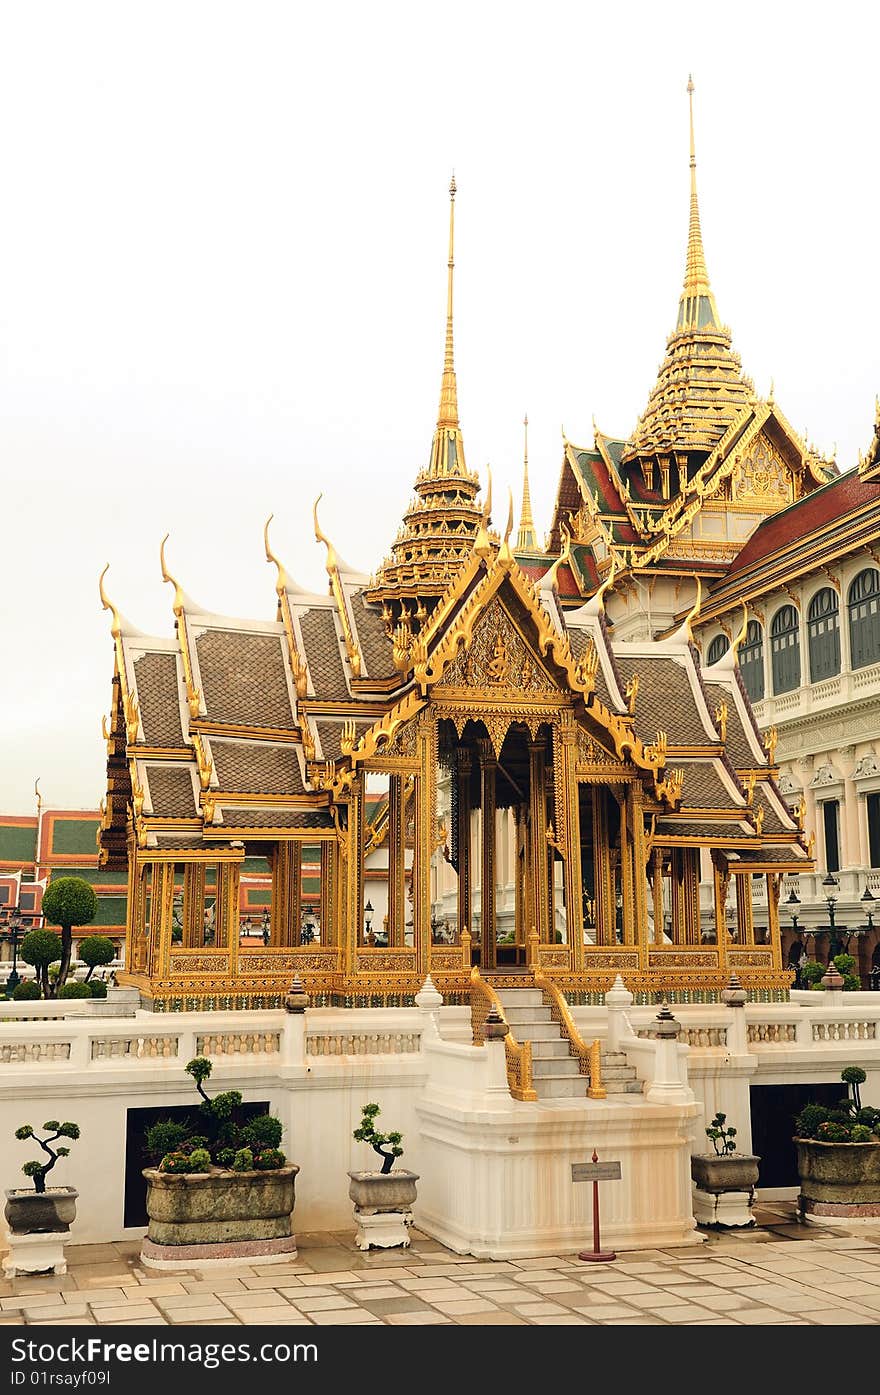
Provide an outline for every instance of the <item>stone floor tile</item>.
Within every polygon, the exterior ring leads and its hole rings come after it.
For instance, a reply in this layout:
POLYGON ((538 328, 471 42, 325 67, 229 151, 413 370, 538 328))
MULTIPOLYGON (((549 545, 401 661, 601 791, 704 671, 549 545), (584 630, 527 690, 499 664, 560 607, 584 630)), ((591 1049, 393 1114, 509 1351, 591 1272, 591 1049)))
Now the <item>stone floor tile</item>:
POLYGON ((622 1280, 609 1281, 592 1284, 592 1290, 606 1293, 612 1297, 627 1297, 631 1295, 640 1295, 653 1294, 657 1292, 656 1286, 633 1280, 628 1281, 622 1280))
POLYGON ((410 1276, 421 1279, 442 1277, 448 1278, 452 1272, 461 1272, 460 1256, 450 1257, 449 1262, 422 1266, 410 1276))
POLYGON ((193 1295, 202 1294, 228 1294, 246 1292, 242 1279, 221 1277, 219 1273, 212 1279, 183 1279, 181 1285, 183 1292, 193 1295))
MULTIPOLYGON (((880 1314, 875 1317, 870 1317, 865 1314, 856 1312, 851 1308, 832 1308, 826 1307, 814 1310, 800 1309, 800 1315, 808 1319, 811 1324, 826 1325, 877 1325, 880 1320, 880 1314)), ((742 1315, 737 1313, 738 1319, 742 1315)))
MULTIPOLYGON (((59 1306, 63 1301, 61 1296, 58 1292, 44 1293, 34 1292, 26 1295, 21 1295, 0 1299, 0 1310, 7 1313, 20 1311, 26 1308, 49 1307, 59 1306)), ((84 1295, 78 1295, 81 1299, 84 1295)))
POLYGON ((360 1305, 366 1307, 377 1316, 386 1317, 389 1313, 402 1312, 429 1312, 433 1311, 429 1306, 410 1295, 401 1294, 397 1296, 370 1300, 359 1294, 358 1301, 360 1305))
POLYGON ((409 1290, 413 1297, 434 1304, 440 1302, 473 1299, 481 1297, 488 1297, 488 1295, 474 1295, 462 1286, 451 1286, 438 1289, 434 1288, 429 1289, 409 1290))
POLYGON ((77 1287, 73 1272, 63 1275, 24 1275, 3 1284, 4 1296, 14 1296, 34 1292, 60 1292, 77 1287))
POLYGON ((567 1279, 559 1279, 552 1281, 540 1280, 528 1286, 534 1288, 536 1292, 543 1295, 548 1294, 571 1292, 584 1292, 583 1285, 575 1281, 567 1279))
POLYGON ((103 1285, 108 1286, 113 1283, 130 1282, 131 1268, 123 1261, 118 1260, 108 1264, 88 1265, 82 1265, 68 1268, 70 1273, 79 1287, 103 1285))
POLYGON ((559 1278, 559 1273, 545 1267, 540 1270, 514 1272, 510 1274, 510 1278, 516 1283, 531 1284, 546 1281, 551 1282, 559 1278))
POLYGON ((240 1310, 259 1307, 275 1307, 284 1308, 289 1306, 286 1296, 273 1290, 261 1290, 253 1292, 245 1291, 224 1295, 224 1303, 231 1311, 236 1312, 240 1310))
POLYGON ((25 1306, 21 1311, 24 1318, 27 1322, 38 1321, 66 1320, 70 1318, 87 1316, 90 1311, 86 1303, 84 1301, 76 1304, 66 1304, 62 1302, 43 1306, 25 1306))
MULTIPOLYGON (((528 1301, 528 1295, 523 1293, 521 1288, 494 1288, 490 1290, 475 1290, 475 1296, 483 1297, 497 1304, 510 1304, 528 1301)), ((536 1302, 540 1295, 532 1295, 536 1302)), ((465 1293, 460 1291, 460 1296, 465 1297, 465 1293)), ((420 1294, 414 1296, 422 1297, 427 1295, 420 1294)), ((582 1288, 578 1293, 583 1296, 582 1288)))
POLYGON ((388 1315, 386 1320, 389 1325, 409 1326, 414 1325, 452 1325, 452 1319, 442 1314, 430 1311, 426 1313, 397 1313, 388 1315))
POLYGON ((611 1319, 601 1325, 664 1325, 660 1319, 656 1317, 646 1316, 643 1315, 635 1317, 611 1319))
POLYGON ((168 1280, 145 1281, 137 1284, 125 1284, 121 1286, 122 1291, 126 1298, 139 1297, 147 1299, 159 1296, 169 1296, 173 1294, 183 1295, 187 1291, 182 1282, 168 1280))
POLYGON ((313 1322, 319 1325, 330 1325, 334 1324, 345 1325, 382 1325, 380 1319, 376 1318, 367 1310, 355 1307, 319 1312, 312 1315, 313 1322))
MULTIPOLYGON (((335 1271, 323 1271, 310 1274, 304 1273, 298 1276, 299 1283, 308 1287, 315 1285, 332 1285, 337 1286, 363 1283, 365 1276, 361 1274, 357 1274, 349 1270, 337 1270, 335 1271)), ((250 1287, 270 1287, 274 1285, 261 1280, 249 1281, 245 1280, 245 1286, 250 1287)))
MULTIPOLYGON (((643 1309, 649 1306, 658 1310, 662 1307, 669 1307, 680 1306, 684 1301, 680 1293, 665 1293, 660 1289, 656 1289, 654 1295, 632 1295, 627 1297, 627 1302, 632 1304, 636 1308, 643 1309)), ((577 1303, 567 1299, 568 1305, 581 1310, 585 1303, 596 1304, 596 1295, 577 1303)))
MULTIPOLYGON (((801 1310, 788 1312, 762 1305, 757 1307, 746 1307, 734 1310, 733 1315, 737 1322, 749 1325, 780 1324, 787 1324, 798 1319, 802 1314, 801 1310)), ((863 1321, 870 1322, 870 1318, 863 1321)))
MULTIPOLYGON (((350 1299, 339 1294, 315 1298, 306 1295, 297 1298, 296 1305, 301 1311, 310 1315, 322 1311, 334 1310, 357 1307, 350 1299)), ((230 1300, 230 1307, 234 1307, 234 1300, 230 1300)))
POLYGON ((609 1319, 629 1317, 635 1319, 639 1318, 639 1314, 632 1308, 624 1305, 611 1303, 603 1304, 588 1301, 575 1307, 575 1311, 589 1318, 598 1323, 609 1319))
POLYGON ((357 1292, 357 1301, 361 1304, 371 1303, 382 1299, 406 1297, 405 1291, 395 1284, 360 1287, 357 1292))
POLYGON ((290 1286, 287 1281, 281 1280, 278 1286, 278 1291, 295 1304, 300 1297, 311 1298, 332 1296, 336 1295, 336 1290, 328 1286, 290 1286))
POLYGON ((694 1303, 688 1303, 671 1306, 646 1305, 646 1311, 661 1317, 665 1322, 676 1323, 695 1321, 702 1319, 712 1319, 715 1315, 710 1309, 702 1307, 694 1303))
POLYGON ((88 1326, 95 1325, 91 1316, 83 1315, 85 1316, 33 1320, 27 1324, 29 1327, 42 1325, 46 1325, 54 1327, 61 1326, 88 1326))
POLYGON ((537 1325, 555 1326, 560 1325, 594 1325, 590 1320, 582 1315, 569 1312, 565 1312, 554 1316, 542 1317, 530 1316, 529 1321, 537 1325))
MULTIPOLYGON (((402 1278, 397 1281, 400 1287, 405 1290, 411 1292, 425 1291, 429 1290, 440 1291, 445 1288, 451 1291, 459 1291, 462 1286, 462 1282, 455 1282, 447 1278, 436 1276, 421 1278, 402 1278)), ((492 1283, 492 1279, 479 1281, 483 1283, 492 1283)))
POLYGON ((157 1300, 157 1304, 166 1317, 173 1323, 184 1324, 191 1322, 209 1322, 230 1318, 230 1310, 217 1301, 207 1304, 201 1304, 197 1306, 163 1307, 162 1300, 157 1300))
POLYGON ((739 1293, 703 1293, 699 1300, 700 1305, 716 1312, 734 1312, 742 1307, 754 1306, 751 1299, 739 1293))
POLYGON ((312 1272, 304 1263, 283 1264, 279 1263, 274 1265, 253 1266, 253 1275, 257 1277, 264 1277, 281 1276, 285 1277, 298 1275, 303 1272, 312 1272))
POLYGON ((513 1266, 522 1270, 527 1270, 531 1269, 538 1270, 560 1268, 564 1267, 569 1263, 569 1259, 561 1257, 559 1258, 544 1258, 520 1259, 512 1262, 513 1266))
MULTIPOLYGON (((685 1325, 702 1326, 708 1326, 729 1325, 738 1326, 739 1324, 732 1318, 728 1318, 718 1315, 711 1319, 702 1319, 695 1322, 688 1323, 685 1325)), ((796 1324, 786 1324, 790 1326, 796 1324)))
MULTIPOLYGON (((124 1297, 122 1286, 123 1279, 120 1275, 119 1283, 115 1285, 99 1282, 78 1284, 77 1289, 65 1290, 65 1293, 75 1294, 79 1297, 86 1296, 91 1300, 104 1301, 123 1301, 124 1297)), ((125 1276, 124 1281, 129 1283, 129 1276, 125 1276)))
POLYGON ((457 1316, 463 1314, 488 1313, 498 1311, 497 1307, 486 1300, 471 1296, 467 1298, 449 1300, 445 1299, 434 1300, 434 1306, 443 1312, 451 1316, 457 1316))
POLYGON ((468 1277, 486 1277, 498 1274, 507 1274, 516 1273, 521 1266, 508 1262, 491 1262, 481 1261, 468 1267, 468 1277))
POLYGON ((567 1310, 556 1304, 544 1302, 518 1302, 511 1305, 518 1314, 531 1318, 546 1317, 565 1314, 567 1310))
MULTIPOLYGON (((423 1269, 417 1265, 406 1267, 401 1266, 398 1260, 391 1264, 390 1255, 384 1255, 373 1260, 363 1268, 358 1268, 354 1270, 360 1280, 367 1282, 381 1282, 396 1281, 403 1278, 416 1277, 423 1274, 423 1269)), ((325 1282, 329 1280, 326 1275, 322 1275, 325 1282)))
POLYGON ((102 1306, 93 1310, 95 1319, 99 1324, 112 1323, 126 1323, 139 1324, 146 1319, 160 1316, 155 1307, 148 1303, 127 1303, 120 1305, 110 1305, 102 1306))
POLYGON ((505 1325, 529 1325, 526 1319, 508 1311, 500 1310, 494 1313, 459 1314, 455 1320, 457 1325, 492 1326, 505 1325))
POLYGON ((277 1307, 257 1307, 243 1310, 237 1315, 242 1325, 304 1325, 311 1325, 310 1319, 305 1315, 297 1312, 290 1307, 283 1311, 277 1307))

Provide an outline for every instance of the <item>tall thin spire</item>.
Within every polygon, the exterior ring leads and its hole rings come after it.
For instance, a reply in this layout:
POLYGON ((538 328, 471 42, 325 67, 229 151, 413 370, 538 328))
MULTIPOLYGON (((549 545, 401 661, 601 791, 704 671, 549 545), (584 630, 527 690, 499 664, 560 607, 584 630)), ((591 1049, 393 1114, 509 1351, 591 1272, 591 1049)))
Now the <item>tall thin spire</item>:
POLYGON ((528 418, 527 413, 524 418, 524 454, 523 477, 523 493, 520 522, 517 540, 517 550, 528 551, 537 551, 537 542, 532 513, 528 473, 528 418))
POLYGON ((445 349, 437 427, 459 427, 456 380, 454 366, 453 341, 453 289, 454 267, 454 201, 457 187, 453 173, 449 189, 450 203, 448 268, 447 311, 445 349))
POLYGON ((719 325, 717 310, 710 285, 702 238, 697 188, 693 107, 694 84, 690 74, 687 89, 689 100, 690 148, 690 196, 689 227, 685 277, 678 318, 678 328, 699 328, 708 323, 719 325))

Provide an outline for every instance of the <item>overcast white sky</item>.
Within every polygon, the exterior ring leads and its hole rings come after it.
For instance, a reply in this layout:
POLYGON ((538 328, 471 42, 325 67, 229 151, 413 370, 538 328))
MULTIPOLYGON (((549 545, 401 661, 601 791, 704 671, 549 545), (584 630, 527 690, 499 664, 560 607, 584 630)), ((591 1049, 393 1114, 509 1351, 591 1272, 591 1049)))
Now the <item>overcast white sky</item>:
POLYGON ((448 176, 456 169, 456 367, 468 462, 520 490, 523 411, 529 410, 532 495, 540 534, 547 528, 561 457, 560 425, 575 442, 591 443, 593 414, 603 430, 628 435, 645 402, 672 326, 684 267, 688 189, 686 76, 694 70, 700 200, 708 264, 720 309, 760 393, 774 376, 778 401, 793 423, 848 469, 870 438, 879 385, 877 19, 867 5, 502 3, 164 3, 0 3, 0 812, 30 811, 34 778, 54 806, 95 807, 104 790, 100 712, 109 710, 113 652, 96 582, 106 560, 110 595, 139 628, 171 633, 171 589, 160 584, 158 542, 170 530, 169 563, 188 591, 213 611, 272 618, 274 571, 263 561, 262 522, 274 510, 273 542, 296 578, 324 590, 323 551, 312 541, 310 503, 323 488, 322 522, 343 556, 368 572, 382 559, 430 446, 442 367, 448 176))

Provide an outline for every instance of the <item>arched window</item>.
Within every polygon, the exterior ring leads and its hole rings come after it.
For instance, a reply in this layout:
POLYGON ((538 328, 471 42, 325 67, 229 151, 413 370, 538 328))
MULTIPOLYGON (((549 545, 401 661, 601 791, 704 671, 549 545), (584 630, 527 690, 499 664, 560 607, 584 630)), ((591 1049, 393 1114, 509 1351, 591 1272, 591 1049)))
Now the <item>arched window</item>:
POLYGON ((840 652, 839 607, 837 593, 831 588, 823 588, 811 600, 808 613, 808 633, 810 678, 813 683, 840 673, 840 652))
POLYGON ((751 620, 748 625, 745 639, 738 652, 738 662, 747 694, 752 702, 762 701, 765 691, 763 644, 763 632, 759 622, 751 620))
POLYGON ((729 649, 729 641, 723 633, 714 637, 709 646, 707 657, 707 665, 710 666, 718 662, 721 658, 729 649))
POLYGON ((880 661, 880 573, 872 567, 859 573, 849 587, 849 619, 852 669, 863 667, 880 661))
POLYGON ((798 613, 794 606, 785 605, 774 615, 771 627, 771 653, 773 694, 781 694, 797 688, 800 684, 799 623, 798 613))

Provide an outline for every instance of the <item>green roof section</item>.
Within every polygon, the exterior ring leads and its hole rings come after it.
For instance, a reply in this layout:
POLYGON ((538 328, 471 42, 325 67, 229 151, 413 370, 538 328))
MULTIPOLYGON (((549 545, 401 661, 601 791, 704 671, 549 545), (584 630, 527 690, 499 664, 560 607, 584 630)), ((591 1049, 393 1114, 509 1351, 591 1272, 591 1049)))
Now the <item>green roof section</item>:
POLYGON ((100 820, 93 817, 78 819, 54 819, 52 823, 52 845, 46 852, 49 859, 54 855, 66 855, 88 853, 97 857, 96 835, 100 820))
POLYGON ((33 825, 0 824, 0 862, 14 862, 33 863, 35 852, 35 830, 33 825))
MULTIPOLYGON (((98 926, 115 926, 125 927, 127 897, 101 896, 98 899, 98 909, 95 919, 89 924, 93 927, 98 926)), ((88 927, 83 927, 83 932, 88 933, 88 927)))

